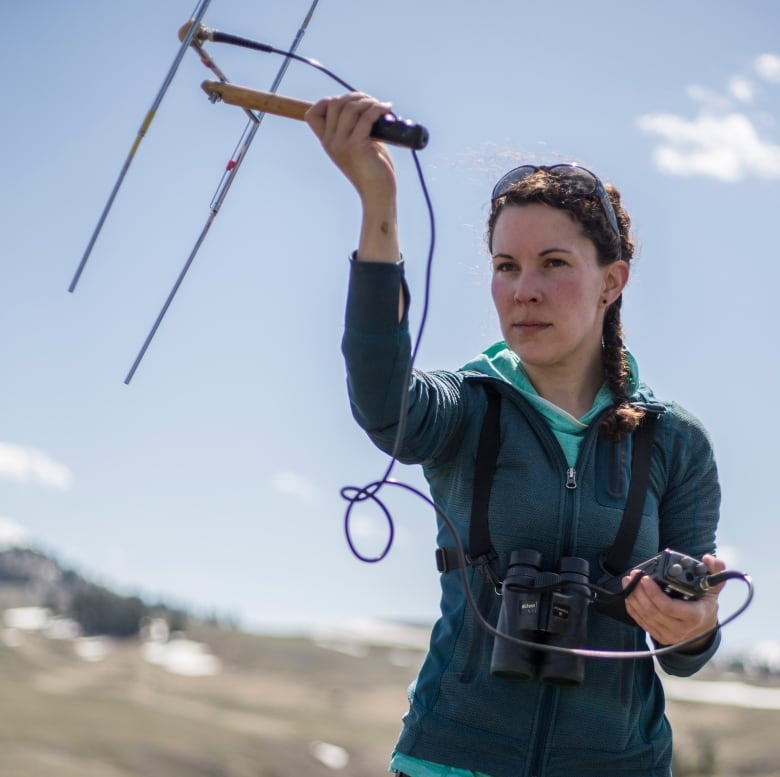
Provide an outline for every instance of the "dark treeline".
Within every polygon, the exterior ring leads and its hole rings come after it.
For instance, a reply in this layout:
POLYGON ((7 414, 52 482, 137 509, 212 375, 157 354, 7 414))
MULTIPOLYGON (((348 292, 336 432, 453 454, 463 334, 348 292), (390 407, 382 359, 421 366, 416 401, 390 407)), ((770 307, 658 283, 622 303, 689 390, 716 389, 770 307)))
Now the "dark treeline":
POLYGON ((167 620, 170 630, 184 630, 188 617, 185 611, 159 603, 149 604, 136 595, 125 596, 118 594, 103 586, 90 582, 73 570, 67 569, 49 555, 26 548, 10 548, 0 552, 0 590, 3 602, 8 606, 33 605, 47 607, 53 614, 76 621, 85 636, 105 635, 120 638, 132 637, 138 634, 143 623, 150 618, 159 617, 167 620))

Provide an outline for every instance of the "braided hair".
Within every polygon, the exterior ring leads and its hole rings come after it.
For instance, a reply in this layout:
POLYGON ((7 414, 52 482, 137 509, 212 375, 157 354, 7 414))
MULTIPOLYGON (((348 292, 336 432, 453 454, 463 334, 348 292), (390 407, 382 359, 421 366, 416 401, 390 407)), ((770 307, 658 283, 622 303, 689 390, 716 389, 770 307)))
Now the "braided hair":
MULTIPOLYGON (((487 244, 492 247, 492 237, 499 214, 508 205, 526 205, 532 203, 542 203, 568 212, 582 228, 595 245, 599 264, 605 267, 620 258, 630 264, 635 252, 635 246, 630 231, 630 217, 622 205, 619 191, 612 184, 604 184, 617 218, 620 233, 619 239, 610 225, 598 197, 573 194, 562 189, 554 176, 541 168, 517 182, 504 194, 493 201, 487 225, 487 244)), ((629 396, 630 367, 623 341, 623 331, 620 313, 622 302, 622 294, 605 311, 602 334, 602 357, 604 380, 616 401, 600 423, 600 434, 614 443, 635 430, 644 415, 643 409, 630 405, 629 396)))

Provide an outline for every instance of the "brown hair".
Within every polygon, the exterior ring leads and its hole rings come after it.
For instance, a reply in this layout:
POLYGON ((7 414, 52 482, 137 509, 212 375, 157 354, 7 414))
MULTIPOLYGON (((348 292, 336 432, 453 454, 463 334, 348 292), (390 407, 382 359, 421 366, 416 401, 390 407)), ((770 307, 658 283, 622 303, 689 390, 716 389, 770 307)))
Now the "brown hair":
MULTIPOLYGON (((619 239, 612 227, 597 196, 584 196, 563 191, 554 176, 540 169, 516 183, 504 194, 492 202, 487 227, 487 244, 491 247, 494 229, 500 212, 508 205, 526 205, 532 203, 542 203, 568 212, 596 246, 599 265, 606 266, 621 258, 630 265, 636 250, 630 231, 630 217, 622 205, 619 191, 609 183, 604 185, 612 204, 620 231, 619 239)), ((606 309, 602 333, 602 352, 604 379, 616 402, 601 422, 600 431, 605 438, 615 442, 634 431, 644 415, 644 410, 631 405, 628 397, 630 369, 623 341, 623 333, 620 312, 622 301, 622 295, 606 309)))

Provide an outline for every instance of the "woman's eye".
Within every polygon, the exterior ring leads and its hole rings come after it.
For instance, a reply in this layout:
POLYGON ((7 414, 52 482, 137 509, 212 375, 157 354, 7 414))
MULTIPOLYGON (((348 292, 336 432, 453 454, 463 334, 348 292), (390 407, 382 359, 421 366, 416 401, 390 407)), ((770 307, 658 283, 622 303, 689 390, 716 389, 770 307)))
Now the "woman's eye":
POLYGON ((515 263, 507 261, 497 263, 494 267, 495 272, 500 273, 510 272, 517 269, 515 263))
POLYGON ((559 258, 548 258, 546 262, 545 261, 545 266, 550 267, 561 267, 566 265, 566 260, 559 258))

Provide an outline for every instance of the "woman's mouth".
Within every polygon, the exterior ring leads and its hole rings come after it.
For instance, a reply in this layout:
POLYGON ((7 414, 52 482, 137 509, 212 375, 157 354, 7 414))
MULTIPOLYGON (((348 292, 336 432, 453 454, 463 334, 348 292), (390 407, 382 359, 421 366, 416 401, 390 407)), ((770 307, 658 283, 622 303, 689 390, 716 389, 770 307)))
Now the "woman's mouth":
POLYGON ((525 334, 532 334, 540 332, 551 326, 549 323, 538 321, 525 321, 523 322, 518 322, 513 325, 513 328, 518 331, 525 334))

